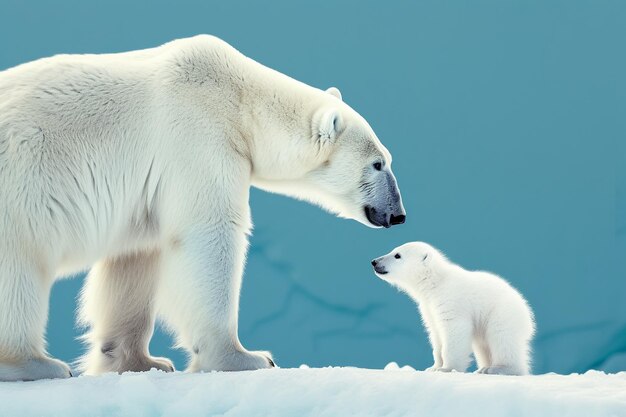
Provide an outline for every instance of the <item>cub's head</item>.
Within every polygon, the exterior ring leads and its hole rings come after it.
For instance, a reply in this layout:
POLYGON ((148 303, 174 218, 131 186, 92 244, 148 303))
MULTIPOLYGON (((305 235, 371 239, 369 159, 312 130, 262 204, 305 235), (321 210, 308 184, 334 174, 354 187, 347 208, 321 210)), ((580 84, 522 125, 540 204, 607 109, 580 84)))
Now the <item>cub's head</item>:
POLYGON ((438 262, 444 259, 444 255, 428 244, 423 242, 410 242, 396 248, 386 255, 377 258, 371 261, 374 271, 378 277, 394 285, 404 288, 410 288, 418 284, 423 280, 431 276, 431 272, 438 262))
POLYGON ((275 131, 272 143, 272 165, 266 161, 259 161, 252 183, 260 188, 288 195, 314 203, 341 217, 354 219, 368 226, 388 228, 405 222, 406 214, 396 180, 391 168, 392 158, 364 118, 343 102, 338 89, 332 88, 324 92, 318 90, 307 105, 310 110, 300 123, 283 123, 289 130, 275 131))

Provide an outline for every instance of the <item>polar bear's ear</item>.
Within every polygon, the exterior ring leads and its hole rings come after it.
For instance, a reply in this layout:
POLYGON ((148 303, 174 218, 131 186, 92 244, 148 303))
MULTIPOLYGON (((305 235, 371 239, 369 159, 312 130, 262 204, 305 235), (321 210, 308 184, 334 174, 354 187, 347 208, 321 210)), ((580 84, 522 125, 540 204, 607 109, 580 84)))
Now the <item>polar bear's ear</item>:
POLYGON ((321 145, 333 143, 343 128, 343 122, 338 111, 334 109, 330 109, 321 114, 318 124, 318 129, 317 134, 321 145))
POLYGON ((340 100, 342 100, 342 95, 339 89, 335 87, 331 87, 326 90, 326 93, 332 95, 340 100))

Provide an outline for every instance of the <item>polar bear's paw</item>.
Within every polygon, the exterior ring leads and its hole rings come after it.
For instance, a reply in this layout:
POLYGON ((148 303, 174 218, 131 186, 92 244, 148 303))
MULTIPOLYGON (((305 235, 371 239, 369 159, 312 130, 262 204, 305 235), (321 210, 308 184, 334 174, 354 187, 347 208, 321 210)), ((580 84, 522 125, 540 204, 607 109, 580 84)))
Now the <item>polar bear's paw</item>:
POLYGON ((435 372, 448 373, 464 373, 466 368, 460 367, 462 366, 454 367, 445 367, 441 366, 443 367, 438 367, 431 370, 435 372))
POLYGON ((219 358, 207 358, 210 360, 203 363, 201 356, 196 358, 191 362, 187 371, 191 372, 206 371, 243 371, 263 369, 274 368, 276 365, 270 352, 260 351, 236 350, 219 358))
POLYGON ((441 366, 438 366, 434 365, 428 368, 424 369, 424 372, 436 372, 440 370, 441 368, 441 366))
POLYGON ((166 372, 173 372, 175 369, 173 364, 171 360, 167 358, 161 357, 144 357, 134 368, 136 369, 129 369, 136 372, 147 371, 154 369, 160 370, 166 372))
POLYGON ((173 363, 170 359, 163 357, 152 357, 154 364, 153 368, 167 372, 173 372, 175 369, 173 363))
POLYGON ((45 357, 33 358, 13 363, 4 363, 0 362, 0 381, 31 381, 45 379, 49 379, 68 378, 73 376, 69 366, 65 363, 56 359, 45 357))
POLYGON ((276 367, 270 352, 262 351, 237 351, 234 355, 230 355, 225 362, 225 370, 232 371, 239 371, 263 369, 276 367))

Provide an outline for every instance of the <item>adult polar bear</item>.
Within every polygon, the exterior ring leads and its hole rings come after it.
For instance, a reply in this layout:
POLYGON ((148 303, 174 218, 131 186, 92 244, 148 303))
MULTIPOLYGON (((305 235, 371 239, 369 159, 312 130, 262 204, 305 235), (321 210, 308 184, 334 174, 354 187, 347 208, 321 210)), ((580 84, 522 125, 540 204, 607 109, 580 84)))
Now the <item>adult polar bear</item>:
POLYGON ((148 349, 156 314, 164 318, 190 356, 189 370, 250 370, 274 365, 268 352, 249 352, 238 342, 237 326, 239 292, 251 222, 248 201, 250 185, 313 202, 343 217, 352 218, 372 227, 386 227, 404 222, 405 214, 391 167, 391 158, 366 121, 342 101, 338 89, 318 90, 258 64, 219 39, 204 35, 172 42, 153 49, 108 55, 64 55, 43 59, 0 72, 0 380, 38 379, 71 376, 67 365, 46 355, 44 335, 50 288, 55 278, 93 266, 81 297, 81 321, 91 328, 85 337, 90 347, 82 362, 86 373, 173 368, 169 359, 150 357, 148 349))

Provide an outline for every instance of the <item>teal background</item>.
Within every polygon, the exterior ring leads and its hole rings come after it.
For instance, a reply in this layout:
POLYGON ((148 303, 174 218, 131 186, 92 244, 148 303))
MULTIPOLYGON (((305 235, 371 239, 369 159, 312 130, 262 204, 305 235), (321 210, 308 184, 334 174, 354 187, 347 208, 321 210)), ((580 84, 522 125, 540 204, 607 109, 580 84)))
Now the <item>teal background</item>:
MULTIPOLYGON (((222 1, 30 1, 0 0, 0 69, 56 53, 103 53, 145 48, 199 33, 213 33, 262 63, 316 87, 339 86, 346 101, 368 120, 391 153, 408 214, 406 225, 388 230, 371 230, 352 221, 338 219, 304 203, 254 190, 251 199, 255 229, 242 291, 240 335, 245 347, 272 350, 280 366, 349 365, 378 368, 393 360, 422 369, 431 363, 429 348, 414 305, 407 297, 373 277, 368 261, 409 240, 425 240, 441 248, 453 260, 469 268, 491 270, 504 276, 525 294, 535 311, 539 330, 534 347, 536 372, 580 372, 592 368, 614 371, 626 369, 626 2, 565 0, 383 1, 222 1)), ((48 335, 50 353, 69 362, 82 352, 74 324, 75 300, 82 278, 57 282, 53 290, 48 335)), ((168 350, 172 339, 159 331, 151 344, 153 354, 172 356, 179 368, 184 367, 184 354, 168 350)))

